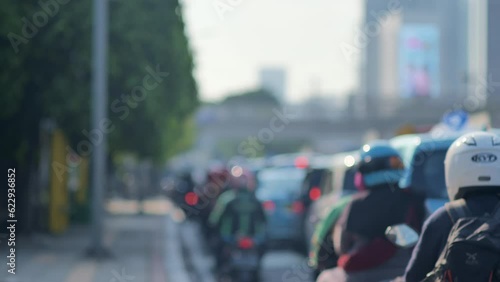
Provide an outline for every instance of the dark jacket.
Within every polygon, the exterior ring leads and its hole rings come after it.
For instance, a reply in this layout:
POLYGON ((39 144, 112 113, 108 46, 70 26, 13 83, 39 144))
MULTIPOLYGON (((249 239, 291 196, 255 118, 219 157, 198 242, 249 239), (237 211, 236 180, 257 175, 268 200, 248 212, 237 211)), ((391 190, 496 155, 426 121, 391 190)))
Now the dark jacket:
POLYGON ((341 235, 335 236, 336 250, 341 256, 341 260, 339 260, 347 271, 351 270, 358 271, 376 267, 381 265, 393 257, 397 253, 397 248, 385 239, 385 231, 388 226, 402 223, 406 223, 419 231, 421 229, 425 216, 425 208, 423 198, 415 195, 408 190, 403 190, 397 187, 387 185, 385 186, 377 187, 360 193, 354 196, 350 204, 346 209, 337 224, 337 230, 341 230, 341 235), (353 262, 349 267, 349 262, 353 262))
MULTIPOLYGON (((411 259, 407 267, 405 277, 407 282, 418 282, 423 280, 428 273, 432 271, 447 242, 448 236, 453 224, 445 208, 441 207, 428 218, 424 224, 423 230, 418 243, 414 249, 411 259)), ((471 194, 465 197, 466 204, 473 215, 479 216, 487 212, 492 212, 499 202, 499 198, 493 193, 483 193, 481 194, 471 194)))

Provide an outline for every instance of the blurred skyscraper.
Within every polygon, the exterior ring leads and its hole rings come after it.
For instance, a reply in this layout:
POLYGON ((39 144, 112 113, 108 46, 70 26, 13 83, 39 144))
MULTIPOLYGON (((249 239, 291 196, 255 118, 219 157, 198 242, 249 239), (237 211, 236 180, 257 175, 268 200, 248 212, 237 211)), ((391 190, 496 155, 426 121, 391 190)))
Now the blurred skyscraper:
MULTIPOLYGON (((489 112, 491 116, 492 123, 495 127, 499 127, 500 121, 500 112, 497 105, 500 101, 500 94, 499 96, 498 91, 500 80, 500 35, 497 28, 500 26, 500 1, 494 0, 488 0, 487 6, 487 11, 482 10, 477 14, 484 19, 486 23, 487 41, 485 48, 481 49, 481 54, 486 53, 487 55, 486 66, 480 65, 480 67, 484 67, 487 69, 487 73, 483 77, 483 82, 487 80, 487 87, 482 87, 482 88, 485 93, 477 93, 487 99, 487 104, 489 112)), ((478 2, 484 3, 486 0, 479 0, 478 2)), ((481 88, 476 86, 476 91, 481 88)))
MULTIPOLYGON (((488 51, 488 36, 493 39, 497 38, 497 43, 499 38, 496 28, 499 23, 498 16, 498 8, 490 10, 489 5, 498 3, 497 1, 481 0, 477 0, 475 1, 468 1, 468 19, 467 23, 468 53, 468 64, 469 74, 467 78, 470 85, 474 84, 473 81, 477 81, 478 77, 484 77, 487 71, 488 51), (488 33, 488 21, 493 22, 495 28, 493 32, 488 33), (487 14, 493 12, 493 19, 487 14), (497 36, 491 36, 495 34, 497 36)), ((497 53, 498 45, 497 45, 494 52, 497 53)), ((473 86, 471 90, 475 89, 473 86)))
MULTIPOLYGON (((488 80, 493 83, 490 83, 490 92, 499 85, 492 85, 500 82, 500 35, 497 28, 500 26, 500 1, 494 0, 488 0, 486 11, 480 6, 477 12, 478 17, 482 17, 485 21, 486 26, 485 28, 487 35, 486 44, 482 50, 482 55, 487 52, 487 61, 485 62, 488 75, 492 76, 488 80)), ((489 93, 489 96, 494 96, 498 97, 498 93, 489 93)), ((478 2, 484 3, 486 0, 478 0, 478 2)))
POLYGON ((260 86, 264 89, 272 93, 280 103, 286 102, 286 74, 284 69, 279 67, 267 67, 260 70, 260 86))
POLYGON ((360 36, 364 38, 364 44, 359 47, 362 57, 361 92, 368 97, 368 102, 380 100, 379 98, 406 98, 421 97, 444 98, 456 98, 465 93, 467 78, 469 72, 468 67, 469 50, 468 37, 469 32, 468 21, 469 14, 468 9, 470 0, 443 0, 439 1, 429 0, 414 1, 408 0, 395 1, 379 0, 365 0, 365 20, 360 29, 360 36))

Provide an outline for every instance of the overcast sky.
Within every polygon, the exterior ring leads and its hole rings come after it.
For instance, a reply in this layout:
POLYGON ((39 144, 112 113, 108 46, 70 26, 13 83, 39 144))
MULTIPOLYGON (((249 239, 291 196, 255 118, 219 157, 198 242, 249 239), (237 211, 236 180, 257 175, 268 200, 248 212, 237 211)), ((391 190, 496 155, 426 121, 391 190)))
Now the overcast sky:
POLYGON ((196 64, 195 73, 202 100, 211 101, 220 99, 232 92, 258 87, 258 72, 261 67, 270 66, 280 66, 285 68, 287 72, 286 92, 288 101, 297 101, 308 97, 314 88, 323 93, 342 94, 355 88, 358 80, 356 63, 347 60, 340 47, 342 43, 352 44, 355 30, 360 24, 363 0, 346 1, 316 0, 184 0, 184 17, 196 64))

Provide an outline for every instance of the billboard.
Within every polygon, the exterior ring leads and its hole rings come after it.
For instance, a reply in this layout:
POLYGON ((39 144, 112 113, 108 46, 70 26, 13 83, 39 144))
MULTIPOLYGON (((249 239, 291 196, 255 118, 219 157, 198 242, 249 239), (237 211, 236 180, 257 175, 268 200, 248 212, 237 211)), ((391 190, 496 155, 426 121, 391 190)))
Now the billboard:
POLYGON ((440 94, 440 64, 439 31, 438 27, 428 24, 407 24, 402 26, 400 31, 399 46, 399 67, 400 95, 405 98, 414 97, 438 97, 440 94))

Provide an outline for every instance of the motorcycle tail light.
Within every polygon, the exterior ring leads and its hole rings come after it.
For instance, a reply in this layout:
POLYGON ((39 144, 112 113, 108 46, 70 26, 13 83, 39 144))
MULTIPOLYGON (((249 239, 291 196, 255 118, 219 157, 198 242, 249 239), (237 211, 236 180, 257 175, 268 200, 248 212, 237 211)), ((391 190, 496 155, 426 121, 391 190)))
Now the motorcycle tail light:
POLYGON ((243 237, 245 238, 241 238, 238 242, 238 246, 242 249, 251 249, 254 245, 254 243, 252 239, 247 237, 243 237))
POLYGON ((292 211, 295 213, 302 213, 304 210, 304 206, 302 202, 298 201, 292 204, 292 211))
POLYGON ((275 203, 272 201, 266 201, 262 203, 264 210, 269 211, 273 211, 275 208, 275 203))
POLYGON ((193 192, 190 192, 185 195, 185 202, 190 206, 194 206, 198 203, 199 199, 198 195, 197 194, 193 192))
POLYGON ((309 194, 309 198, 310 196, 311 201, 315 201, 318 200, 321 196, 321 189, 318 187, 314 187, 310 190, 309 194))

